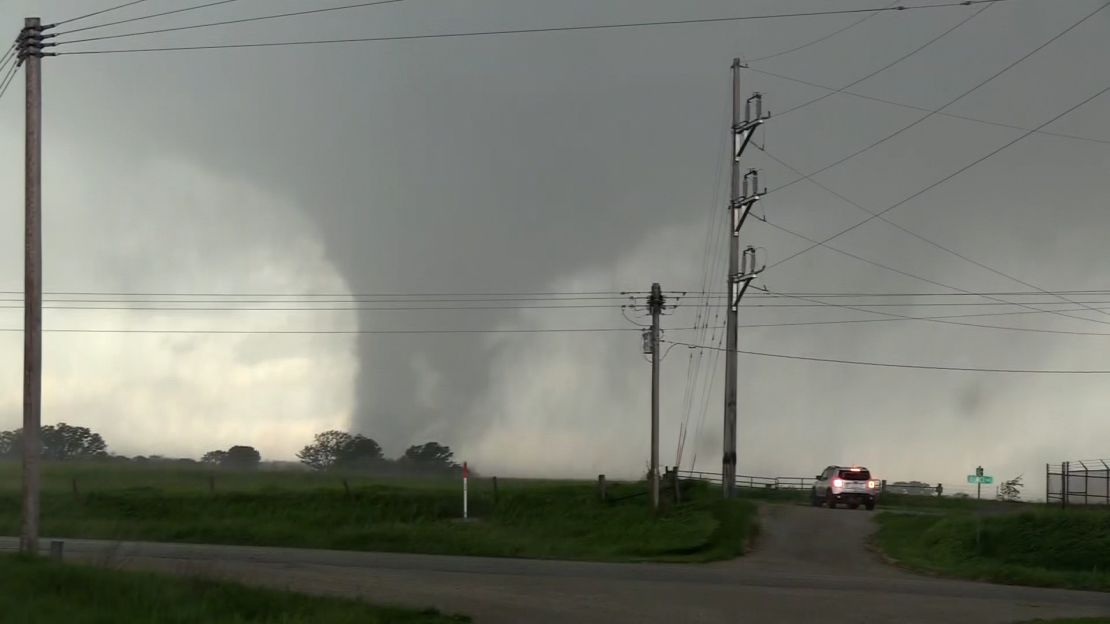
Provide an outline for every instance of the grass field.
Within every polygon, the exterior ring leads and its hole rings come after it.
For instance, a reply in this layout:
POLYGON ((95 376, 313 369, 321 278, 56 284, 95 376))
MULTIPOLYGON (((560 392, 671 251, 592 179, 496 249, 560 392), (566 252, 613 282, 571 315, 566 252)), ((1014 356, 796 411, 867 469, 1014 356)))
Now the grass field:
POLYGON ((1110 624, 1110 618, 1095 617, 1097 618, 1053 619, 1055 620, 1035 620, 1030 622, 1020 623, 1023 624, 1110 624))
POLYGON ((1023 513, 977 516, 967 513, 936 515, 882 513, 877 519, 881 526, 876 539, 879 548, 902 564, 918 570, 945 575, 1004 583, 1110 591, 1110 515, 1102 511, 1042 509, 1023 513))
POLYGON ((91 624, 95 623, 132 624, 316 624, 322 622, 341 624, 443 624, 471 621, 462 616, 445 616, 436 612, 377 607, 353 600, 313 597, 304 595, 194 579, 183 579, 146 573, 124 572, 3 556, 0 560, 0 578, 4 579, 0 599, 1 621, 24 624, 91 624))
MULTIPOLYGON (((755 504, 746 500, 723 501, 705 484, 690 485, 683 505, 669 505, 655 517, 648 510, 644 484, 610 484, 610 502, 601 502, 594 483, 501 480, 495 502, 491 479, 472 479, 470 505, 473 522, 461 522, 461 483, 433 479, 379 480, 348 476, 349 494, 340 476, 309 473, 214 473, 193 468, 156 468, 124 465, 46 466, 42 502, 42 533, 49 536, 158 541, 519 557, 606 560, 706 561, 741 555, 755 529, 755 504), (215 474, 215 490, 210 492, 209 476, 215 474)), ((19 508, 17 466, 0 467, 0 535, 17 533, 19 508)))

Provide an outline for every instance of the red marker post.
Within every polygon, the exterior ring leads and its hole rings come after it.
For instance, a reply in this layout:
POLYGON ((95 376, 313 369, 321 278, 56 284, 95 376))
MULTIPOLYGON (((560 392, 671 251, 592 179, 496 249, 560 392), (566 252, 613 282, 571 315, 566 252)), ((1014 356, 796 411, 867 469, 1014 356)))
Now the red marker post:
POLYGON ((464 520, 468 518, 468 467, 467 462, 464 462, 463 467, 463 518, 464 520))

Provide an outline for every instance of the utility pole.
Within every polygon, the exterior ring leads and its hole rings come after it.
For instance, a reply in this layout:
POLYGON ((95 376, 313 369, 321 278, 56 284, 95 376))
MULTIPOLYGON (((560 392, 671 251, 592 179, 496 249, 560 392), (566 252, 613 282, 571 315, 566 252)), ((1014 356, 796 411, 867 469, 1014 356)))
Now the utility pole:
POLYGON ((659 283, 653 283, 648 303, 652 315, 651 338, 652 381, 651 428, 651 467, 650 472, 651 506, 653 510, 658 510, 660 499, 659 453, 659 411, 660 389, 660 350, 661 342, 660 317, 665 301, 659 283))
POLYGON ((758 273, 754 260, 754 249, 750 248, 744 251, 745 267, 740 266, 740 230, 753 205, 760 197, 757 174, 754 169, 741 177, 740 160, 755 131, 769 116, 762 115, 762 95, 756 92, 742 105, 740 71, 743 66, 737 57, 732 64, 733 103, 732 124, 733 143, 731 171, 729 268, 727 277, 728 285, 728 300, 726 346, 722 474, 723 496, 730 499, 734 494, 737 462, 737 438, 738 312, 739 302, 751 281, 758 273))
POLYGON ((25 213, 24 364, 23 409, 23 483, 20 552, 35 555, 38 551, 40 479, 40 459, 42 322, 41 167, 41 69, 43 29, 39 18, 26 18, 24 28, 18 40, 19 62, 26 64, 25 157, 25 213))

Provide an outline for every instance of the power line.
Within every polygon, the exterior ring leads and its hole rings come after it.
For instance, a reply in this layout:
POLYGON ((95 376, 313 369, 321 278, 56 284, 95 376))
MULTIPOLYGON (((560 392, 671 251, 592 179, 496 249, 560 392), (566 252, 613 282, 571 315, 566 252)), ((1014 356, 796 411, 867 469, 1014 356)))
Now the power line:
MULTIPOLYGON (((759 62, 786 55, 812 46, 820 43, 858 26, 881 14, 879 13, 872 13, 843 27, 833 31, 819 38, 807 42, 789 49, 755 58, 745 59, 747 63, 759 62)), ((887 5, 887 8, 894 6, 897 2, 887 5)))
MULTIPOLYGON (((58 46, 72 44, 164 33, 220 26, 310 15, 315 14, 397 3, 405 0, 377 0, 373 1, 340 6, 306 10, 206 23, 119 34, 56 42, 58 46)), ((54 34, 57 38, 76 31, 71 31, 54 34)))
MULTIPOLYGON (((951 325, 997 330, 1033 333, 1082 335, 1101 335, 1096 333, 1030 328, 1020 328, 954 321, 922 316, 913 316, 875 310, 866 309, 866 306, 857 306, 824 302, 818 300, 795 296, 790 296, 789 298, 818 303, 826 306, 885 316, 899 319, 923 321, 951 325)), ((1056 313, 1056 311, 1041 310, 1031 307, 1032 312, 1045 313, 1056 313)), ((1095 320, 1077 317, 1081 320, 1095 320)))
MULTIPOLYGON (((204 4, 187 7, 121 20, 71 30, 57 33, 53 36, 58 36, 102 28, 176 14, 236 2, 239 0, 219 0, 204 4)), ((106 12, 101 10, 101 12, 57 23, 55 26, 59 26, 76 20, 106 12)), ((132 2, 115 8, 122 8, 139 2, 132 2)))
MULTIPOLYGON (((977 159, 883 210, 865 219, 826 238, 821 241, 767 267, 772 268, 780 265, 814 248, 837 238, 922 195, 994 156, 1033 134, 1038 130, 1047 126, 1104 94, 1110 90, 1110 84, 1077 104, 1067 109, 1045 122, 977 159)), ((1106 8, 1110 3, 1101 7, 1106 8)))
POLYGON ((9 60, 17 55, 17 42, 13 42, 12 44, 5 53, 0 59, 0 65, 6 65, 9 60))
MULTIPOLYGON (((56 303, 81 303, 85 304, 100 303, 135 304, 211 304, 234 305, 265 304, 283 305, 298 304, 380 304, 393 303, 416 304, 447 303, 456 305, 464 303, 487 303, 510 302, 543 303, 609 302, 604 307, 617 307, 629 299, 622 297, 512 298, 448 298, 417 298, 399 299, 381 298, 305 299, 144 299, 119 298, 99 299, 46 297, 43 302, 56 303)), ((0 298, 0 303, 21 303, 23 298, 0 298)), ((723 295, 698 296, 688 297, 696 299, 708 298, 713 299, 723 298, 723 295)))
MULTIPOLYGON (((10 62, 10 66, 0 82, 0 100, 1 100, 15 78, 21 65, 13 58, 10 62)), ((4 70, 0 65, 0 73, 4 70)))
POLYGON ((1031 291, 960 292, 933 293, 925 292, 904 292, 900 293, 880 292, 837 293, 821 292, 786 292, 771 294, 760 294, 756 293, 749 296, 762 298, 795 295, 814 297, 826 297, 830 298, 845 297, 952 297, 978 296, 982 297, 989 296, 1017 296, 1028 295, 1033 296, 1065 294, 1070 295, 1096 295, 1105 294, 1110 295, 1110 290, 1062 290, 1045 292, 1031 291))
MULTIPOLYGON (((408 335, 459 334, 521 334, 639 332, 637 328, 560 328, 530 329, 439 329, 417 330, 216 330, 210 329, 188 330, 160 329, 86 329, 66 328, 64 329, 44 329, 44 332, 90 334, 176 334, 251 335, 255 334, 278 335, 408 335)), ((23 328, 0 328, 0 332, 9 333, 23 333, 23 328)), ((685 331, 693 328, 673 328, 669 331, 685 331)))
MULTIPOLYGON (((866 100, 878 102, 897 107, 926 112, 934 112, 935 115, 998 127, 1024 131, 1030 129, 1024 126, 953 113, 938 111, 925 107, 868 95, 853 91, 848 91, 846 87, 839 89, 826 85, 796 78, 779 73, 748 67, 749 71, 780 79, 866 100)), ((1103 144, 1110 144, 1110 140, 1042 130, 1036 134, 1103 144)))
MULTIPOLYGON (((447 311, 480 310, 484 311, 497 310, 573 309, 619 309, 617 305, 596 305, 585 304, 581 305, 492 306, 417 306, 395 307, 225 307, 162 307, 140 306, 60 306, 44 305, 44 309, 58 310, 143 311, 179 312, 184 311, 204 312, 225 311, 279 311, 283 312, 304 311, 409 311, 432 310, 447 311)), ((23 306, 1 305, 0 309, 23 309, 23 306)))
MULTIPOLYGON (((87 303, 223 303, 227 304, 258 303, 427 303, 437 302, 462 303, 468 302, 626 301, 633 291, 606 291, 496 292, 488 291, 442 293, 438 292, 284 293, 243 292, 239 293, 187 292, 49 291, 45 301, 87 303), (131 297, 173 297, 181 299, 135 299, 131 297), (66 298, 60 297, 107 297, 102 299, 66 298), (189 299, 194 297, 223 297, 219 299, 189 299)), ((788 295, 798 295, 820 298, 888 298, 1030 296, 1034 297, 1066 295, 1075 296, 1110 296, 1110 288, 1104 289, 1070 289, 1049 291, 1029 290, 1015 291, 905 292, 826 292, 792 291, 780 293, 750 293, 747 298, 776 298, 788 295)), ((677 290, 673 298, 686 300, 723 299, 728 295, 723 291, 701 290, 677 290)), ((21 302, 22 291, 8 290, 0 293, 11 297, 0 302, 16 303, 21 302)), ((1039 302, 1045 304, 1061 304, 1064 302, 1039 302)))
MULTIPOLYGON (((808 181, 845 202, 903 232, 958 258, 1028 287, 1037 289, 1036 286, 974 260, 910 230, 865 207, 859 203, 839 193, 809 176, 805 176, 808 181)), ((964 289, 946 285, 939 282, 918 276, 878 263, 866 259, 825 244, 818 244, 843 254, 910 277, 949 288, 953 290, 964 291, 964 289)), ((772 159, 791 170, 800 173, 796 168, 766 151, 762 150, 772 159)), ((1062 316, 1094 322, 1101 322, 1084 317, 1058 312, 1052 312, 1062 316)), ((1040 310, 1029 304, 1014 304, 1031 309, 1040 310)), ((1009 304, 1010 302, 994 297, 988 297, 996 301, 1009 304)), ((813 239, 791 232, 797 236, 816 243, 813 239)), ((1069 303, 1078 303, 1064 297, 1055 295, 1069 303)))
MULTIPOLYGON (((305 298, 386 297, 424 298, 429 297, 546 297, 612 295, 614 299, 642 293, 631 291, 554 291, 542 292, 538 291, 526 292, 491 291, 461 292, 391 292, 369 293, 268 293, 256 292, 252 293, 212 292, 165 292, 59 291, 48 291, 43 294, 54 296, 166 297, 301 297, 305 298)), ((21 290, 0 291, 0 295, 23 295, 21 290)))
POLYGON ((445 33, 318 40, 182 46, 103 50, 90 50, 59 52, 58 55, 80 55, 229 49, 375 42, 525 34, 578 31, 626 29, 676 25, 686 25, 820 16, 914 10, 968 6, 979 4, 1000 2, 1012 0, 965 0, 958 2, 950 2, 912 6, 900 5, 886 8, 850 9, 713 18, 650 21, 572 26, 445 33))
MULTIPOLYGON (((727 211, 721 209, 720 201, 725 170, 728 166, 729 150, 729 133, 721 132, 713 160, 714 168, 713 193, 706 224, 706 232, 702 265, 702 291, 708 290, 717 279, 718 271, 724 271, 724 260, 719 250, 724 238, 725 227, 720 227, 728 221, 727 211)), ((703 379, 701 374, 705 356, 702 351, 690 352, 687 367, 687 377, 683 395, 681 431, 676 456, 676 464, 680 466, 690 421, 694 416, 699 384, 703 386, 711 384, 713 379, 703 379)), ((694 341, 704 342, 708 336, 710 323, 711 299, 707 296, 697 308, 694 325, 698 328, 694 341)), ((720 128, 727 128, 730 120, 729 97, 721 97, 722 108, 720 128)), ((720 308, 713 308, 713 323, 719 322, 720 308)), ((729 81, 723 84, 730 85, 731 75, 729 81)))
MULTIPOLYGON (((856 157, 892 139, 906 131, 922 123, 944 109, 954 104, 995 79, 1070 32, 1098 13, 1110 6, 1108 2, 1021 57, 940 107, 931 111, 927 114, 870 144, 821 168, 805 177, 796 179, 775 189, 771 192, 779 191, 789 187, 805 179, 819 174, 840 164, 856 157)), ((1019 140, 1051 123, 1063 115, 1061 115, 1019 137, 1019 140)))
MULTIPOLYGON (((926 370, 966 372, 1028 374, 1056 374, 1079 375, 1110 374, 1110 370, 1070 370, 1048 369, 1018 369, 984 368, 907 364, 864 361, 781 354, 741 350, 737 350, 737 353, 755 356, 783 359, 862 366, 926 370)), ((676 343, 690 348, 714 350, 725 350, 711 346, 686 343, 676 343)))
MULTIPOLYGON (((987 4, 930 40, 898 58, 883 66, 846 85, 845 89, 855 86, 889 69, 911 57, 945 37, 994 5, 987 4)), ((781 117, 821 101, 832 95, 838 91, 831 91, 825 94, 776 114, 776 117, 781 117)))
MULTIPOLYGON (((717 379, 717 371, 722 359, 719 355, 713 358, 708 378, 708 382, 704 384, 703 389, 702 412, 699 419, 698 425, 695 431, 695 445, 692 457, 692 466, 696 465, 698 443, 708 411, 714 385, 717 379)), ((717 349, 721 351, 725 338, 725 333, 714 328, 714 336, 716 336, 716 341, 717 349)))
MULTIPOLYGON (((834 320, 822 321, 783 322, 741 325, 740 328, 763 328, 831 325, 886 322, 912 320, 936 320, 962 318, 975 318, 1042 314, 1045 312, 1034 310, 1029 311, 996 312, 920 317, 908 317, 899 315, 880 318, 834 320)), ((1026 331, 1036 333, 1052 333, 1068 335, 1091 336, 1110 336, 1109 332, 1089 332, 1054 330, 1046 330, 989 325, 969 324, 967 326, 1001 330, 1026 331)), ((880 313, 861 309, 860 312, 876 314, 880 313)))
MULTIPOLYGON (((937 302, 915 303, 856 303, 855 305, 870 307, 971 307, 1002 306, 1019 306, 1028 302, 1015 302, 1001 301, 999 302, 937 302)), ((810 304, 751 304, 743 306, 747 308, 818 308, 828 306, 826 302, 810 304)), ((1110 301, 1077 301, 1072 303, 1079 305, 1088 304, 1110 304, 1110 301)), ((1068 305, 1069 302, 1031 302, 1035 305, 1068 305)), ((1050 310, 1036 310, 1036 312, 1050 313, 1050 310)), ((1080 308, 1077 310, 1082 311, 1087 308, 1080 308)))
MULTIPOLYGON (((192 304, 206 303, 235 304, 267 303, 282 304, 297 303, 306 304, 329 303, 411 303, 528 302, 627 301, 630 291, 501 292, 443 293, 225 293, 70 291, 50 291, 44 301, 58 303, 85 303, 192 304), (179 297, 176 299, 135 299, 131 297, 179 297), (60 297, 107 297, 102 299, 66 298, 60 297), (225 297, 221 299, 192 299, 192 297, 225 297)), ((747 299, 764 299, 795 295, 818 298, 875 298, 982 297, 1021 296, 1036 297, 1065 295, 1072 296, 1110 296, 1110 289, 1073 289, 1069 290, 1039 291, 1035 290, 1011 291, 912 292, 813 292, 749 293, 747 299)), ((725 299, 728 295, 724 291, 692 290, 679 292, 675 299, 700 301, 725 299)), ((22 291, 0 291, 11 298, 0 298, 0 303, 21 303, 22 291)), ((1025 303, 1041 305, 1062 305, 1069 302, 1030 302, 1025 303)), ((1019 306, 1023 302, 997 302, 1019 306)), ((991 302, 976 305, 996 305, 991 302)))
POLYGON ((1104 324, 1108 322, 1069 314, 1059 311, 1043 310, 1030 304, 1014 303, 977 293, 905 271, 858 255, 822 242, 769 221, 765 221, 768 225, 812 243, 816 246, 821 246, 838 253, 857 260, 897 274, 945 288, 958 291, 962 294, 990 298, 1000 303, 1016 305, 1040 312, 1047 312, 1069 318, 1104 324))
POLYGON ((107 13, 134 5, 142 3, 148 0, 134 0, 122 4, 69 19, 56 23, 55 25, 61 25, 107 13))

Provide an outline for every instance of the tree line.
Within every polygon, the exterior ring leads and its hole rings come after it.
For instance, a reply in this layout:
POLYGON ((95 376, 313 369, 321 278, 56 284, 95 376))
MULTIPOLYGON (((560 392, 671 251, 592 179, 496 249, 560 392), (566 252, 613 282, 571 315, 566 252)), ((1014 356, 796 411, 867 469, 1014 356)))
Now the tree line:
MULTIPOLYGON (((435 441, 411 446, 395 459, 387 458, 378 442, 368 437, 336 430, 330 430, 315 435, 313 441, 296 454, 302 464, 317 471, 360 471, 378 473, 416 473, 423 474, 450 473, 459 469, 451 449, 435 441)), ((109 453, 107 444, 101 435, 85 427, 60 424, 43 426, 41 430, 42 458, 49 461, 114 461, 195 464, 195 460, 185 458, 175 459, 158 456, 138 456, 130 458, 109 453)), ((258 468, 262 461, 261 453, 250 445, 235 445, 225 450, 213 450, 203 455, 199 463, 225 468, 246 470, 258 468)), ((23 436, 22 428, 10 431, 0 431, 0 459, 16 459, 22 456, 23 436)))
POLYGON ((382 473, 450 473, 458 470, 459 466, 454 460, 454 453, 449 447, 434 441, 408 447, 403 454, 395 459, 386 458, 379 443, 360 434, 353 435, 344 431, 330 430, 315 435, 313 442, 302 449, 297 456, 304 465, 319 471, 339 470, 346 471, 364 471, 382 473))

